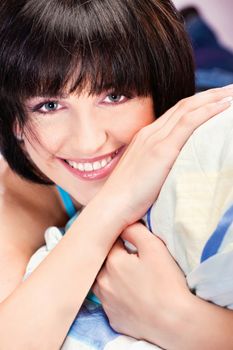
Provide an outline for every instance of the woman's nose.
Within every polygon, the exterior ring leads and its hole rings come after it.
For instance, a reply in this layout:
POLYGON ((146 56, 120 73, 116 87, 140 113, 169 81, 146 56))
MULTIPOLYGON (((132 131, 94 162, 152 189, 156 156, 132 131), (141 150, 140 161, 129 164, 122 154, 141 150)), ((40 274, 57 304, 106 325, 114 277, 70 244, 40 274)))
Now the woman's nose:
POLYGON ((82 157, 88 157, 95 156, 98 152, 103 147, 107 140, 107 133, 103 126, 96 121, 95 118, 88 118, 83 121, 76 124, 73 128, 72 133, 71 131, 72 139, 70 140, 72 143, 72 147, 76 153, 77 153, 82 157))

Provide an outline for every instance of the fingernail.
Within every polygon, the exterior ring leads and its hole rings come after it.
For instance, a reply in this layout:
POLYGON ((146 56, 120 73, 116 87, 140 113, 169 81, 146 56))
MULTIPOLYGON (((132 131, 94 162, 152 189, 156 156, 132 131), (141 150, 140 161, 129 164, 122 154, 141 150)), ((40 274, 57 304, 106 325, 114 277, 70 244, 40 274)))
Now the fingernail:
POLYGON ((223 104, 227 102, 232 102, 233 101, 233 97, 231 96, 227 96, 229 97, 226 97, 217 102, 219 104, 223 104))

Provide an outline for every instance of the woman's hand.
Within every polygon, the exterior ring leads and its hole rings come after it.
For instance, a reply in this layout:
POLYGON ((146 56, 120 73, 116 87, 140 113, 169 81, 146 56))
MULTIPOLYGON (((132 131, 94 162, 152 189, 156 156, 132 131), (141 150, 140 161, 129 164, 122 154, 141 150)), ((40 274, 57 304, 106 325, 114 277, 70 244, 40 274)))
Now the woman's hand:
POLYGON ((162 185, 166 178, 172 166, 184 144, 196 128, 209 119, 229 107, 230 103, 226 98, 233 95, 233 87, 210 90, 182 100, 153 123, 145 127, 138 132, 131 143, 126 150, 117 166, 98 194, 103 201, 111 214, 117 218, 122 224, 122 229, 135 222, 141 218, 157 197, 162 185))
POLYGON ((223 349, 228 350, 233 349, 233 337, 232 333, 233 323, 233 311, 220 307, 196 297, 188 289, 184 276, 160 239, 150 233, 145 226, 137 223, 124 230, 122 237, 137 247, 138 254, 129 254, 125 249, 121 241, 117 241, 110 252, 105 264, 99 274, 94 287, 94 292, 100 299, 113 328, 120 333, 126 334, 138 339, 144 339, 161 347, 168 350, 204 350, 208 349, 215 350, 223 349))
POLYGON ((138 250, 138 254, 129 254, 126 250, 121 240, 117 241, 110 252, 104 266, 98 276, 94 288, 94 293, 98 296, 102 303, 111 325, 114 329, 120 333, 126 334, 139 339, 144 339, 160 345, 168 344, 168 339, 173 336, 174 330, 169 334, 170 328, 178 326, 180 321, 179 318, 182 313, 190 294, 183 274, 169 253, 163 242, 158 238, 150 233, 146 227, 140 223, 136 223, 127 228, 122 235, 122 237, 133 244, 138 250))

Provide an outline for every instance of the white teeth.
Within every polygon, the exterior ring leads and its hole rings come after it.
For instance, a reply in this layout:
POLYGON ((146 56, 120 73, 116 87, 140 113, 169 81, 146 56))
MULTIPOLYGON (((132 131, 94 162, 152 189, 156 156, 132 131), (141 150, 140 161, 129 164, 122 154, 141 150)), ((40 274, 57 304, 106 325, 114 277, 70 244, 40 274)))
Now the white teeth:
POLYGON ((72 167, 76 169, 78 169, 78 164, 74 162, 73 163, 72 167))
POLYGON ((91 163, 84 163, 84 170, 87 171, 93 171, 93 167, 91 163))
POLYGON ((106 165, 110 163, 113 158, 112 156, 108 156, 107 158, 103 159, 100 161, 96 161, 92 163, 79 163, 72 161, 68 161, 67 159, 67 162, 72 168, 77 169, 80 171, 84 171, 88 172, 89 171, 98 170, 105 167, 106 165))
POLYGON ((68 163, 73 167, 75 167, 75 165, 76 163, 72 161, 68 163))
POLYGON ((84 165, 81 163, 77 163, 79 164, 75 163, 79 166, 75 169, 81 170, 79 171, 84 171, 84 165))
POLYGON ((105 159, 104 158, 101 162, 101 166, 102 168, 106 166, 107 164, 107 160, 105 159))
POLYGON ((93 169, 96 170, 101 169, 101 163, 98 161, 97 161, 93 163, 93 169))

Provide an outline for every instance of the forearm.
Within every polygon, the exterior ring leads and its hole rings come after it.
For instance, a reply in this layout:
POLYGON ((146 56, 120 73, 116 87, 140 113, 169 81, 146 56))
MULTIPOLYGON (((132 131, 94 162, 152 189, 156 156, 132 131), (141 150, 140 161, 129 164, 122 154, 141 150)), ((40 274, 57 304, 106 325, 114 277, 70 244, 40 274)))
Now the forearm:
POLYGON ((231 350, 233 347, 233 311, 220 307, 196 297, 196 296, 190 294, 184 301, 180 300, 180 304, 171 312, 167 311, 167 315, 164 316, 163 320, 163 324, 158 332, 150 332, 147 337, 147 340, 158 344, 168 350, 210 350, 220 350, 218 349, 231 350))
POLYGON ((5 350, 12 349, 12 333, 17 343, 17 349, 47 349, 51 350, 59 348, 73 320, 93 282, 97 273, 101 266, 114 240, 121 231, 121 225, 116 224, 116 219, 106 211, 102 213, 100 204, 93 201, 93 204, 88 205, 58 245, 24 283, 23 283, 1 304, 0 311, 0 348, 5 350))

